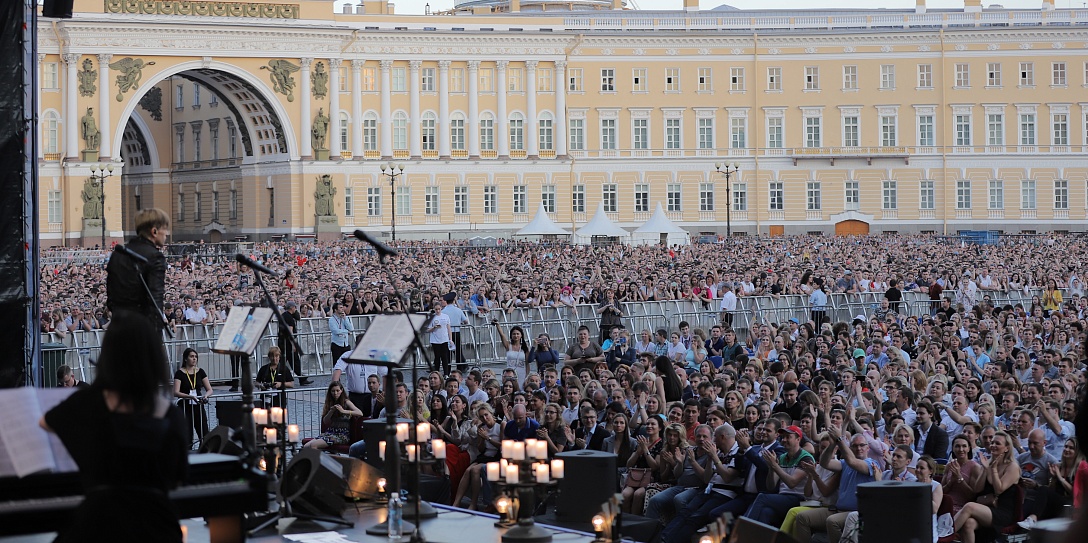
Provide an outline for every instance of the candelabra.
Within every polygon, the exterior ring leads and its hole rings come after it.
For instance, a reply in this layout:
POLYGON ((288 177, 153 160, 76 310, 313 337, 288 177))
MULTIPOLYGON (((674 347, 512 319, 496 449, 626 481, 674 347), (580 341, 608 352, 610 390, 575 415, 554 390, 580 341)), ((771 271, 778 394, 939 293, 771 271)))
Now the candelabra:
MULTIPOLYGON (((419 491, 419 468, 424 465, 432 465, 436 471, 445 472, 446 444, 442 439, 432 438, 430 424, 426 422, 415 424, 397 423, 395 436, 398 445, 395 449, 399 455, 399 460, 407 465, 407 484, 408 498, 405 503, 403 518, 414 518, 417 523, 402 522, 400 528, 390 525, 390 519, 366 529, 366 533, 373 535, 387 535, 391 538, 399 537, 399 533, 411 532, 411 543, 421 543, 425 541, 421 532, 418 528, 418 519, 433 518, 437 516, 437 511, 428 503, 420 500, 419 491)), ((400 492, 400 488, 387 488, 387 482, 384 478, 378 480, 378 503, 388 503, 392 492, 400 492)), ((385 461, 387 452, 387 442, 382 440, 379 444, 379 457, 385 461)))
POLYGON ((564 477, 564 461, 556 458, 549 463, 547 441, 529 438, 524 441, 503 440, 501 461, 488 463, 486 467, 487 480, 498 485, 500 493, 494 503, 500 515, 500 520, 495 525, 499 527, 511 527, 502 536, 503 543, 548 543, 552 541, 551 531, 536 526, 533 517, 536 507, 538 492, 543 492, 564 477))
POLYGON ((292 453, 296 452, 300 441, 298 424, 287 424, 287 410, 281 407, 272 407, 268 409, 260 408, 254 408, 252 412, 256 428, 255 435, 264 437, 260 463, 260 467, 270 475, 270 479, 281 474, 286 464, 286 455, 288 451, 292 453))

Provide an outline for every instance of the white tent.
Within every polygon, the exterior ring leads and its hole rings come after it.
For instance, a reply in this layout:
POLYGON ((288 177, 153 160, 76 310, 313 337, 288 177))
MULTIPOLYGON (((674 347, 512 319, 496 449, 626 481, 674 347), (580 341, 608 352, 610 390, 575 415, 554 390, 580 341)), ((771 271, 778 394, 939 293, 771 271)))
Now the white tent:
POLYGON ((616 225, 607 215, 604 209, 604 202, 600 202, 597 210, 593 218, 575 233, 581 243, 588 243, 592 242, 593 238, 626 238, 630 235, 626 230, 616 225))
POLYGON ((570 232, 560 227, 553 222, 547 213, 543 202, 541 202, 537 212, 533 219, 527 224, 513 235, 518 236, 541 236, 570 235, 570 232))
POLYGON ((655 211, 649 219, 632 233, 632 242, 638 244, 656 244, 664 240, 669 245, 685 245, 690 244, 690 235, 686 230, 678 226, 667 217, 660 202, 658 202, 655 211))

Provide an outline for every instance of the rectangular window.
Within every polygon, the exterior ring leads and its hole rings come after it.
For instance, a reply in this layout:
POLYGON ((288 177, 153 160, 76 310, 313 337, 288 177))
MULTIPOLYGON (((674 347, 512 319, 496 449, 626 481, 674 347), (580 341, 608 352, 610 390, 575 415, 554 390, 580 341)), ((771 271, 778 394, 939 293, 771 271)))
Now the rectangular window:
MULTIPOLYGON (((843 65, 843 90, 856 90, 859 88, 858 73, 858 69, 856 65, 843 65)), ((883 72, 883 65, 882 70, 883 72)))
POLYGON ((804 68, 805 72, 805 77, 804 90, 820 90, 819 73, 819 68, 815 66, 807 66, 804 68))
POLYGON ((49 223, 62 223, 63 209, 60 190, 48 190, 47 197, 47 219, 49 223))
POLYGON ((408 129, 407 125, 408 121, 406 116, 397 116, 395 115, 393 119, 393 147, 397 150, 408 150, 408 129))
POLYGON ((970 74, 969 65, 965 63, 957 63, 954 67, 954 81, 955 87, 965 88, 970 86, 970 74))
POLYGON ((955 146, 971 146, 971 115, 955 115, 954 126, 955 124, 955 146))
POLYGON ((605 212, 614 213, 618 211, 618 189, 616 184, 604 184, 602 187, 602 200, 604 204, 604 208, 605 212))
POLYGON ((746 131, 747 119, 745 118, 735 117, 730 119, 730 140, 731 148, 736 149, 743 149, 747 147, 746 131))
POLYGON ((537 68, 537 92, 554 92, 554 70, 550 68, 537 68))
POLYGON ((210 143, 212 154, 212 160, 219 160, 219 134, 218 123, 214 127, 210 125, 210 143))
MULTIPOLYGON (((337 68, 338 72, 338 87, 340 92, 347 92, 351 89, 349 87, 348 70, 348 66, 342 66, 337 68)), ((214 93, 212 96, 214 97, 214 93)))
POLYGON ((1034 66, 1033 62, 1022 62, 1019 64, 1020 68, 1020 86, 1034 86, 1034 66))
POLYGON ((860 146, 860 138, 859 117, 855 116, 847 116, 843 118, 843 146, 848 147, 855 147, 860 146))
POLYGON ((450 142, 452 150, 463 151, 466 143, 465 136, 465 118, 455 118, 450 120, 450 142))
POLYGON ((918 67, 918 88, 933 88, 933 69, 931 64, 920 64, 918 67))
POLYGON ((538 145, 540 151, 550 151, 554 150, 554 145, 553 141, 554 137, 553 120, 549 117, 547 118, 543 118, 538 121, 538 145))
POLYGON ((181 110, 184 106, 184 86, 185 85, 181 84, 176 85, 175 104, 175 108, 181 110))
POLYGON ((43 62, 41 67, 42 73, 41 72, 42 89, 59 89, 59 65, 55 62, 43 62))
POLYGON ((745 91, 745 69, 742 67, 734 67, 730 69, 730 90, 739 92, 741 91, 745 91))
MULTIPOLYGON (((178 222, 185 222, 185 201, 184 194, 179 193, 177 202, 178 218, 178 222)), ((274 208, 274 203, 273 205, 269 208, 274 208)))
POLYGON ((647 68, 634 68, 632 71, 632 92, 639 93, 647 92, 647 68))
POLYGON ((510 92, 523 92, 524 86, 524 72, 522 68, 509 68, 507 71, 507 90, 510 92))
POLYGON ((675 67, 673 68, 666 68, 665 73, 665 92, 679 92, 680 88, 680 69, 675 67))
POLYGON ((233 188, 230 191, 229 214, 229 218, 232 220, 236 220, 238 217, 239 202, 238 195, 238 191, 233 188))
POLYGON ((347 186, 344 191, 345 216, 353 216, 353 187, 347 186))
POLYGON ((972 205, 971 198, 971 180, 958 180, 956 183, 956 209, 961 210, 970 210, 972 205))
POLYGON ((436 79, 435 68, 421 68, 420 89, 421 92, 436 92, 436 79))
POLYGON ((1024 179, 1021 183, 1021 209, 1028 210, 1033 210, 1037 208, 1036 197, 1036 181, 1033 179, 1024 179))
POLYGON ((987 64, 987 86, 992 87, 998 87, 1002 86, 1002 80, 1001 63, 997 62, 991 62, 987 64))
POLYGON ((700 211, 705 212, 714 211, 714 188, 713 183, 700 183, 700 211))
POLYGON ((427 186, 425 189, 425 215, 438 215, 440 212, 439 186, 427 186))
POLYGON ((708 67, 699 67, 697 74, 697 87, 699 92, 709 92, 713 91, 712 73, 712 69, 708 67))
POLYGON ((469 193, 469 187, 464 185, 459 185, 454 187, 454 213, 458 215, 464 215, 469 213, 469 203, 468 199, 469 193))
POLYGON ((1056 146, 1064 146, 1069 145, 1068 114, 1052 114, 1052 129, 1053 137, 1052 144, 1056 146))
POLYGON ((484 188, 484 214, 497 214, 497 197, 498 187, 495 185, 486 185, 484 188))
POLYGON ((733 188, 732 192, 733 196, 733 209, 737 211, 747 211, 747 184, 742 182, 733 183, 733 188))
MULTIPOLYGON (((433 116, 425 116, 422 120, 420 126, 421 148, 424 151, 434 151, 436 147, 436 121, 433 116)), ((342 133, 346 135, 346 125, 342 133)), ((345 139, 345 147, 341 147, 346 149, 346 136, 345 139)))
POLYGON ((680 212, 682 204, 682 195, 681 184, 677 183, 671 183, 666 186, 667 205, 666 210, 672 212, 680 212))
POLYGON ((377 87, 376 82, 376 69, 372 67, 364 67, 361 71, 361 81, 362 91, 366 91, 371 92, 375 91, 377 87))
POLYGON ((480 144, 481 150, 491 151, 495 149, 494 134, 494 118, 480 118, 480 144))
POLYGON ((495 91, 494 84, 494 68, 481 68, 478 69, 478 91, 490 93, 495 91))
POLYGON ((817 181, 818 182, 809 181, 806 185, 806 211, 817 211, 821 210, 821 183, 817 181))
POLYGON ((376 151, 378 147, 377 118, 372 117, 363 119, 363 138, 364 150, 369 151, 376 151))
POLYGON ((698 136, 698 145, 699 149, 715 149, 714 134, 714 118, 710 117, 698 118, 698 124, 697 128, 698 136))
POLYGON ((648 119, 640 118, 632 119, 632 145, 634 149, 644 150, 648 148, 649 141, 648 124, 648 119))
POLYGON ((406 185, 400 185, 396 191, 396 215, 411 215, 412 211, 411 200, 411 187, 406 185))
POLYGON ((1036 145, 1036 114, 1020 114, 1020 145, 1036 145))
POLYGON ((665 119, 665 145, 666 149, 681 149, 681 119, 665 119))
POLYGON ((770 182, 768 186, 769 187, 768 198, 769 211, 782 211, 784 208, 784 183, 779 181, 780 182, 770 182))
POLYGON ((1052 85, 1057 86, 1061 86, 1063 87, 1067 85, 1067 66, 1066 62, 1052 62, 1052 85))
POLYGON ((897 181, 893 180, 884 180, 882 183, 882 209, 887 210, 893 210, 897 209, 897 181))
POLYGON ((880 116, 881 138, 881 145, 885 147, 894 147, 898 145, 897 132, 897 116, 880 116))
POLYGON ((567 68, 568 84, 568 92, 583 92, 583 69, 579 68, 567 68))
POLYGON ((989 209, 998 210, 1004 209, 1004 182, 1001 180, 990 180, 989 183, 989 202, 988 200, 989 209))
POLYGON ((782 67, 767 67, 767 91, 782 91, 782 67))
POLYGON ((1069 191, 1068 180, 1055 180, 1054 185, 1054 210, 1069 210, 1069 191))
POLYGON ((391 92, 406 92, 407 88, 406 73, 406 67, 393 67, 391 71, 391 92))
POLYGON ((586 189, 585 185, 579 184, 572 187, 572 212, 577 213, 585 213, 586 207, 586 189))
POLYGON ((195 192, 195 197, 194 214, 193 216, 194 222, 198 222, 202 221, 202 193, 198 191, 199 192, 195 192))
POLYGON ((805 148, 817 148, 822 146, 821 131, 821 117, 805 117, 805 148))
POLYGON ((987 144, 993 146, 999 146, 1004 145, 1004 114, 987 114, 987 144))
POLYGON ((556 209, 557 193, 555 185, 542 185, 542 201, 546 213, 555 213, 556 209))
POLYGON ((935 183, 931 180, 922 180, 920 183, 919 208, 925 210, 931 210, 935 209, 935 183))
POLYGON ((520 214, 527 213, 527 185, 515 185, 513 188, 513 196, 512 209, 513 213, 520 214))
POLYGON ((601 92, 615 92, 615 70, 611 68, 603 68, 601 71, 601 92))
POLYGON ((858 181, 854 180, 849 180, 845 182, 844 192, 845 198, 845 210, 858 210, 860 207, 860 186, 858 181))
POLYGON ((934 146, 935 144, 935 137, 934 116, 930 115, 920 115, 917 117, 918 131, 918 145, 923 147, 934 146))
POLYGON ((778 149, 782 148, 784 144, 783 138, 784 134, 784 127, 783 122, 785 120, 781 117, 767 117, 767 147, 778 149))
POLYGON ((617 143, 616 139, 617 135, 616 126, 616 119, 601 119, 601 141, 600 146, 602 150, 615 150, 617 147, 617 143))
POLYGON ((891 64, 881 65, 881 90, 895 90, 895 66, 891 64))
POLYGON ((649 212, 649 184, 643 183, 637 183, 634 187, 635 212, 649 212))
POLYGON ((569 119, 569 148, 573 151, 579 151, 585 149, 584 119, 569 119))
MULTIPOLYGON (((370 217, 377 217, 382 216, 382 187, 367 187, 367 215, 370 217)), ((398 199, 401 197, 398 193, 398 199)))
POLYGON ((449 82, 450 92, 455 93, 461 93, 465 92, 465 72, 463 68, 451 68, 449 71, 449 82))

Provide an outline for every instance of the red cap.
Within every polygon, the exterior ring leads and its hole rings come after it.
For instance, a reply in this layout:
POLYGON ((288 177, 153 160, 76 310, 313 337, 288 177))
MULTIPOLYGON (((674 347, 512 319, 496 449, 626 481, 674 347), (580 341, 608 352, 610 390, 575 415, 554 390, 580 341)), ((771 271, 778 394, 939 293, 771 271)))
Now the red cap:
POLYGON ((779 433, 788 432, 796 434, 799 437, 803 436, 803 432, 797 425, 792 425, 787 427, 779 429, 779 433))

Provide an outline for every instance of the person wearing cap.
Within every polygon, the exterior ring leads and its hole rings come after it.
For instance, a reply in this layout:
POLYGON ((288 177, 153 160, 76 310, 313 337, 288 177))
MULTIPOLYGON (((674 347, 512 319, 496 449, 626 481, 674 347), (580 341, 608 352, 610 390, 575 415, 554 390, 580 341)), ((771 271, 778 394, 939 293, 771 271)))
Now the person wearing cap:
POLYGON ((798 507, 805 496, 805 488, 809 480, 808 472, 801 465, 807 463, 814 466, 816 462, 812 454, 801 447, 803 432, 798 426, 793 425, 779 429, 779 440, 786 448, 785 452, 777 455, 768 449, 760 452, 771 471, 769 477, 777 482, 777 493, 760 493, 743 516, 774 526, 779 526, 790 508, 798 507))
POLYGON ((859 285, 851 270, 845 270, 842 277, 835 282, 835 292, 840 293, 854 294, 860 290, 859 285))
POLYGON ((861 368, 865 368, 865 361, 864 361, 866 354, 864 350, 859 348, 853 349, 852 357, 856 367, 861 368))
POLYGON ((465 361, 461 343, 461 336, 460 327, 469 324, 469 319, 465 312, 455 303, 456 299, 456 293, 450 292, 442 297, 445 306, 441 308, 441 312, 445 314, 450 320, 451 340, 451 347, 456 354, 456 363, 458 368, 464 369, 465 365, 465 361))

